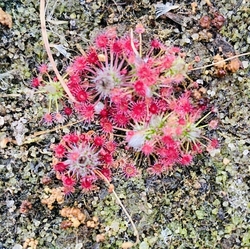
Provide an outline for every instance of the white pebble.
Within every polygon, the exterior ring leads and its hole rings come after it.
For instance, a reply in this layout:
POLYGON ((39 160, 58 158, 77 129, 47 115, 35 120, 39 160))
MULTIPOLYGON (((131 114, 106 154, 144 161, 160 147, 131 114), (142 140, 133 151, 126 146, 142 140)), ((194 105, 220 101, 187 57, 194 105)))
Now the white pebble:
POLYGON ((15 244, 12 249, 22 249, 23 248, 22 245, 18 244, 15 244))
POLYGON ((1 127, 4 123, 4 117, 0 116, 0 125, 1 127))
POLYGON ((243 156, 244 156, 248 155, 249 151, 249 149, 248 151, 247 149, 243 151, 243 156))
POLYGON ((228 146, 231 150, 232 151, 234 151, 236 148, 234 144, 233 143, 229 143, 228 146))

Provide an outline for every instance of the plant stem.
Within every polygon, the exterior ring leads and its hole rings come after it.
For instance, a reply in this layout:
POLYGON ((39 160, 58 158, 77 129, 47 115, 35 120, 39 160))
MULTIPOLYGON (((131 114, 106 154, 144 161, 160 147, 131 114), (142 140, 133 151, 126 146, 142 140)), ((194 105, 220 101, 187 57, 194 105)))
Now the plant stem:
POLYGON ((40 0, 40 17, 42 36, 43 40, 46 51, 50 62, 55 73, 57 78, 61 84, 64 90, 67 94, 70 100, 74 102, 77 102, 74 97, 71 93, 68 87, 64 81, 58 70, 55 62, 52 55, 49 44, 48 37, 46 29, 45 14, 45 0, 40 0))
POLYGON ((139 53, 136 49, 133 38, 133 31, 131 28, 130 32, 131 44, 132 49, 136 56, 139 56, 137 57, 141 58, 139 53))
POLYGON ((190 71, 193 71, 207 68, 221 63, 221 62, 225 62, 233 59, 236 58, 248 55, 250 55, 250 52, 247 52, 245 53, 233 56, 223 60, 213 63, 203 66, 191 69, 190 71))
POLYGON ((58 127, 53 128, 53 129, 42 131, 36 132, 32 135, 29 136, 25 139, 27 140, 31 138, 32 138, 42 135, 47 134, 54 131, 65 128, 69 126, 72 126, 79 123, 84 121, 86 119, 81 119, 81 120, 71 123, 58 127))
MULTIPOLYGON (((134 230, 134 234, 136 237, 136 242, 132 245, 134 246, 138 244, 139 242, 139 233, 130 215, 121 201, 114 189, 112 189, 112 193, 113 193, 117 201, 121 207, 128 218, 134 230)), ((100 178, 104 180, 106 184, 110 187, 111 185, 109 181, 99 170, 95 170, 95 172, 100 178)))

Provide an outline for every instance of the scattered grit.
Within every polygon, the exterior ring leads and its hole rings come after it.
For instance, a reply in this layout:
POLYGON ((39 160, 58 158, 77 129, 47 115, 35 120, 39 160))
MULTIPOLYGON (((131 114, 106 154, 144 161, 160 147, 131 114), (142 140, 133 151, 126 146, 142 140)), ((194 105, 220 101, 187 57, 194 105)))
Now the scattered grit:
MULTIPOLYGON (((57 191, 55 195, 58 199, 53 202, 53 210, 41 202, 47 195, 54 195, 49 191, 60 186, 51 172, 50 166, 52 154, 49 147, 50 143, 57 141, 61 135, 72 130, 79 130, 80 126, 69 127, 28 140, 29 135, 42 129, 39 122, 43 107, 43 99, 33 99, 29 87, 30 79, 36 72, 36 66, 48 61, 42 43, 39 22, 39 1, 29 0, 11 1, 1 0, 0 7, 12 16, 13 26, 10 30, 6 25, 0 25, 0 225, 0 249, 40 248, 58 249, 85 248, 119 248, 122 242, 134 239, 131 227, 114 198, 109 194, 104 185, 100 185, 100 190, 86 194, 76 193, 61 202, 57 191), (78 208, 87 220, 77 228, 61 229, 61 223, 67 219, 59 213, 66 206, 78 208), (43 183, 46 175, 54 179, 46 188, 43 183)), ((249 193, 250 117, 250 101, 249 56, 241 57, 242 69, 232 75, 217 79, 212 68, 195 71, 190 77, 195 78, 206 88, 209 99, 218 110, 220 123, 217 133, 221 144, 219 152, 212 158, 204 155, 196 159, 195 163, 187 168, 179 168, 160 177, 149 176, 144 173, 135 179, 125 180, 118 172, 114 174, 114 184, 119 195, 132 217, 140 234, 140 243, 137 248, 216 248, 220 249, 245 248, 250 247, 250 233, 249 224, 250 214, 249 193)), ((49 1, 47 8, 48 32, 53 52, 59 67, 65 68, 72 57, 80 53, 78 47, 84 48, 98 31, 109 25, 115 25, 121 33, 141 22, 147 29, 146 39, 153 36, 159 38, 167 44, 174 44, 182 47, 191 61, 195 55, 199 55, 201 59, 199 66, 211 63, 213 56, 221 49, 243 53, 249 51, 250 43, 250 2, 246 0, 211 1, 215 9, 225 17, 226 21, 223 27, 211 38, 200 39, 199 18, 212 13, 208 5, 209 1, 196 1, 197 7, 190 1, 174 1, 180 7, 171 11, 174 15, 155 17, 155 1, 110 1, 76 1, 49 1)))

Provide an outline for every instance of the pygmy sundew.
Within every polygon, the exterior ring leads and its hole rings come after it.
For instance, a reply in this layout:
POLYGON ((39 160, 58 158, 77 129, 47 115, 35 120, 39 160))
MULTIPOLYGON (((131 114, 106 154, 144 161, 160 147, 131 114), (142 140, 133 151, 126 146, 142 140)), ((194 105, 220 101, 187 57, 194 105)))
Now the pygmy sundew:
POLYGON ((113 159, 113 155, 115 147, 109 146, 110 142, 103 137, 89 134, 88 133, 82 134, 71 133, 64 136, 59 144, 51 145, 56 159, 53 168, 56 173, 58 178, 61 179, 64 187, 64 192, 67 194, 75 191, 75 186, 79 185, 83 190, 90 190, 94 188, 94 183, 98 180, 98 176, 100 173, 110 180, 111 176, 111 172, 110 168, 112 167, 113 159))
MULTIPOLYGON (((141 38, 146 29, 139 23, 134 30, 120 38, 115 28, 109 28, 98 34, 86 53, 73 59, 71 64, 67 69, 64 78, 70 91, 77 101, 73 103, 66 100, 65 95, 55 81, 49 81, 50 85, 43 85, 50 102, 55 99, 63 106, 59 108, 56 103, 57 113, 62 112, 62 120, 59 115, 47 113, 47 123, 59 122, 63 122, 67 113, 74 114, 86 124, 94 124, 96 135, 89 138, 83 135, 71 134, 64 136, 60 143, 53 148, 58 162, 54 165, 54 169, 60 176, 65 187, 70 193, 78 183, 84 189, 91 189, 98 176, 95 172, 97 170, 102 171, 107 178, 111 178, 111 166, 114 160, 119 160, 119 149, 127 151, 126 162, 130 163, 121 167, 126 177, 136 176, 138 171, 134 166, 139 164, 136 159, 138 152, 148 159, 148 173, 159 174, 172 168, 176 165, 190 165, 195 155, 206 150, 210 152, 218 146, 215 139, 210 140, 205 135, 205 127, 216 128, 217 120, 208 120, 210 113, 214 111, 210 106, 195 97, 194 91, 199 90, 198 85, 187 77, 189 66, 185 61, 185 55, 178 46, 168 47, 155 38, 146 45, 141 38), (114 159, 114 145, 116 145, 116 154, 114 159)), ((39 86, 39 79, 45 78, 50 79, 45 66, 40 67, 41 75, 31 82, 35 87, 39 86)))

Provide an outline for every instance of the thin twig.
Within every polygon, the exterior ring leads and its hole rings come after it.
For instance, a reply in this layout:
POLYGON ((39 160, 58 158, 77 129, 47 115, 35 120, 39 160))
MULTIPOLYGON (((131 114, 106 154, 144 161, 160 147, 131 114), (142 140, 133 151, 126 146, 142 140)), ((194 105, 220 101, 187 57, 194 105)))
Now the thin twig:
POLYGON ((42 135, 47 134, 54 131, 65 128, 69 126, 72 126, 79 123, 84 121, 86 119, 83 119, 81 120, 67 124, 62 126, 56 127, 52 129, 43 131, 36 132, 33 134, 27 137, 26 140, 29 139, 42 135))
POLYGON ((232 60, 232 59, 248 55, 250 55, 250 52, 246 52, 246 53, 236 55, 223 60, 221 60, 217 62, 213 63, 203 66, 191 69, 190 71, 194 71, 196 70, 203 69, 219 64, 222 62, 224 62, 232 60))
POLYGON ((0 97, 3 98, 16 97, 20 97, 23 95, 19 94, 0 94, 0 97))
MULTIPOLYGON (((134 231, 134 235, 136 236, 136 242, 132 245, 134 246, 138 244, 139 242, 139 233, 130 215, 121 201, 114 189, 115 188, 110 188, 116 199, 121 207, 128 218, 132 226, 134 231)), ((95 172, 100 178, 101 176, 101 180, 102 178, 108 186, 109 187, 111 187, 111 185, 109 181, 99 170, 95 170, 95 172)))
POLYGON ((45 0, 40 0, 40 17, 42 36, 43 40, 46 51, 51 64, 53 69, 55 73, 57 78, 61 84, 63 88, 67 94, 70 100, 74 102, 77 102, 73 95, 71 93, 68 87, 64 81, 57 68, 56 64, 54 60, 51 52, 46 29, 45 14, 45 0))

